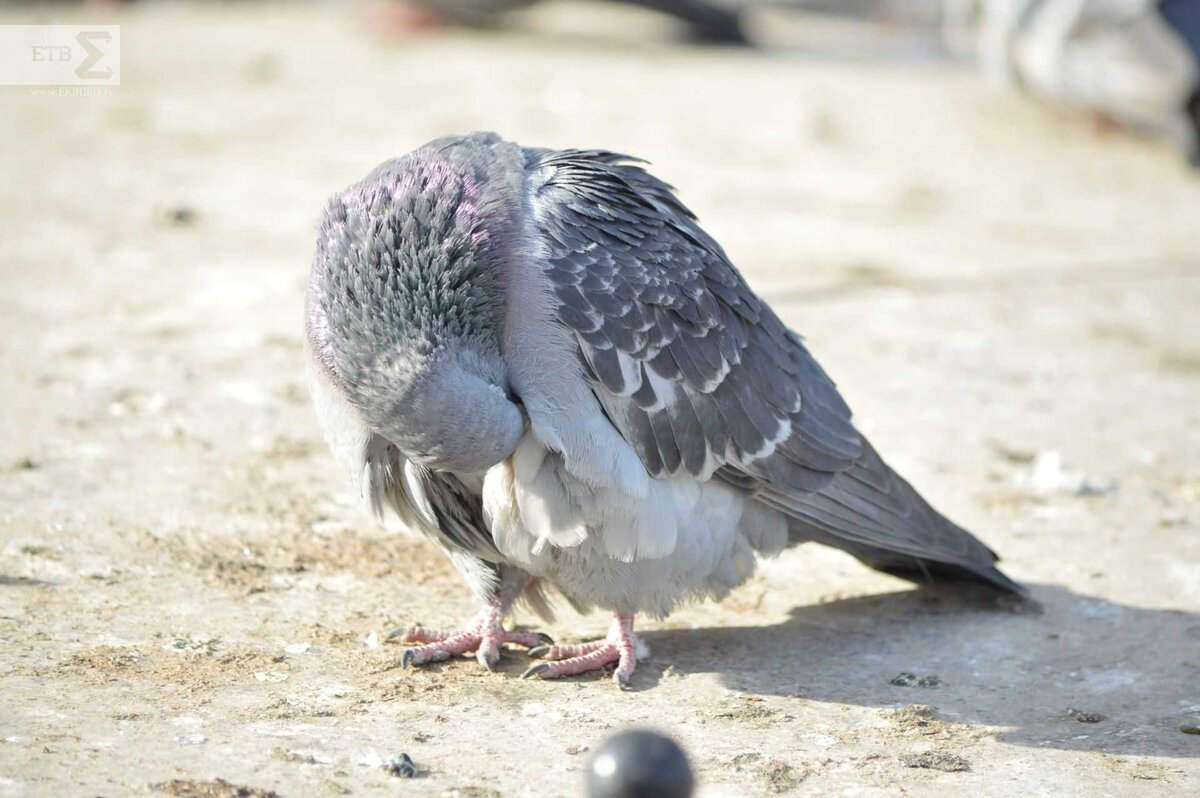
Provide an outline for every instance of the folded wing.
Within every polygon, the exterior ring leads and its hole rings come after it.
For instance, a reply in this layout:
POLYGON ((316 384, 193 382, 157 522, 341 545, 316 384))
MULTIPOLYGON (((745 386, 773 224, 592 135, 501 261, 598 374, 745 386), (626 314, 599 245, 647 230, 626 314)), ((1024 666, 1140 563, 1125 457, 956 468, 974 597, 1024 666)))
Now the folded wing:
POLYGON ((624 156, 607 151, 526 151, 530 201, 563 323, 575 333, 581 365, 607 415, 653 476, 725 480, 790 517, 793 534, 841 547, 876 567, 894 571, 943 572, 980 578, 1010 590, 1016 586, 994 567, 995 555, 968 533, 941 516, 884 463, 851 423, 851 413, 833 383, 800 341, 750 289, 721 249, 665 185, 624 156))

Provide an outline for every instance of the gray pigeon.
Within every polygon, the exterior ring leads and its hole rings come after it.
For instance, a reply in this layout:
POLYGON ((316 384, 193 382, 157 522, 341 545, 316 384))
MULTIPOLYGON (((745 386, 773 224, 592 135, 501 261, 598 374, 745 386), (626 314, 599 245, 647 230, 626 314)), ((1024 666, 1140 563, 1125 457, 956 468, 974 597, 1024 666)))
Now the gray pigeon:
POLYGON ((849 407, 801 341, 752 290, 671 189, 629 157, 606 151, 526 148, 487 132, 439 139, 383 165, 329 201, 320 230, 306 307, 312 394, 328 441, 380 514, 386 509, 441 546, 485 607, 460 631, 410 627, 391 634, 409 644, 401 663, 419 665, 471 652, 489 669, 510 641, 547 660, 525 672, 547 679, 616 665, 616 682, 626 684, 646 647, 633 630, 635 613, 664 618, 683 600, 723 597, 752 574, 756 558, 808 540, 839 547, 878 569, 922 579, 966 578, 1018 593, 1022 589, 994 567, 994 552, 934 510, 884 462, 852 423, 849 407), (602 607, 615 615, 607 638, 579 645, 554 645, 542 635, 506 630, 501 623, 519 597, 545 614, 548 588, 580 607, 602 607))
POLYGON ((1112 121, 1164 138, 1176 144, 1195 165, 1200 166, 1200 0, 944 0, 948 13, 944 31, 952 47, 977 51, 985 75, 997 83, 1016 86, 1033 95, 1100 112, 1112 121))

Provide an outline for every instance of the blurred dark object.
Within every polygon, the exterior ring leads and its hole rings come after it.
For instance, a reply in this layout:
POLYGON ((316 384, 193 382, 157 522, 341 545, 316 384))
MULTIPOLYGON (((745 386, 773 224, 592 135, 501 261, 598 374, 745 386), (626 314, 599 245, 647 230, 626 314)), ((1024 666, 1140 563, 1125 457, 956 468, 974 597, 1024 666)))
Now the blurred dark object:
POLYGON ((693 793, 694 777, 686 755, 674 741, 658 733, 642 730, 631 730, 612 736, 602 744, 590 761, 587 772, 586 791, 587 798, 689 798, 693 793))
MULTIPOLYGON (((1200 0, 1161 0, 1160 12, 1169 25, 1177 32, 1190 49, 1195 63, 1200 64, 1200 0)), ((1194 139, 1192 148, 1188 155, 1193 167, 1200 168, 1200 81, 1196 81, 1186 106, 1187 115, 1193 130, 1194 139)))
MULTIPOLYGON (((441 24, 488 28, 495 27, 503 13, 532 6, 538 0, 405 0, 394 8, 394 19, 401 27, 412 28, 432 27, 441 24)), ((693 41, 703 43, 744 45, 748 43, 743 31, 739 11, 712 4, 703 0, 606 0, 650 9, 673 17, 687 24, 688 38, 693 41)))
POLYGON ((741 25, 740 12, 707 3, 702 0, 616 0, 614 1, 652 9, 674 17, 688 24, 691 38, 695 41, 703 43, 744 45, 749 44, 741 25))
POLYGON ((1160 7, 1160 12, 1165 20, 1185 39, 1195 56, 1200 60, 1200 0, 1161 0, 1160 7))

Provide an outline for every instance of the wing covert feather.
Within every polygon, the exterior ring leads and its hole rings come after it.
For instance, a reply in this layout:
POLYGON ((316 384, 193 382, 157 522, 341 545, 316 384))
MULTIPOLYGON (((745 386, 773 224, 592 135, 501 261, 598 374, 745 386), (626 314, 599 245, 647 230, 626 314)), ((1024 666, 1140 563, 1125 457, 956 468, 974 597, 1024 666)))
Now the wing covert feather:
POLYGON ((620 155, 601 151, 529 151, 531 204, 563 322, 576 333, 585 369, 610 417, 654 477, 689 475, 706 480, 719 467, 734 469, 784 490, 813 491, 853 465, 862 452, 862 442, 834 385, 795 335, 752 292, 717 244, 707 235, 666 185, 620 155))

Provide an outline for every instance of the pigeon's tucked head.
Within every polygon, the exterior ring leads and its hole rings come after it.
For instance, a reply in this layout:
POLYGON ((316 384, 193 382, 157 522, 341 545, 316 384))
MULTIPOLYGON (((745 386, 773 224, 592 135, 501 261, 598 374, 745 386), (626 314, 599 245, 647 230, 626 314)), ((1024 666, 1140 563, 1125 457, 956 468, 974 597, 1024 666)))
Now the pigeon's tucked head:
POLYGON ((307 321, 309 342, 316 365, 330 374, 373 431, 394 443, 409 459, 433 469, 468 473, 482 471, 511 454, 525 429, 521 408, 511 397, 499 342, 504 306, 503 262, 514 245, 516 195, 491 149, 469 141, 448 151, 426 148, 387 163, 330 201, 321 226, 308 295, 307 321))

